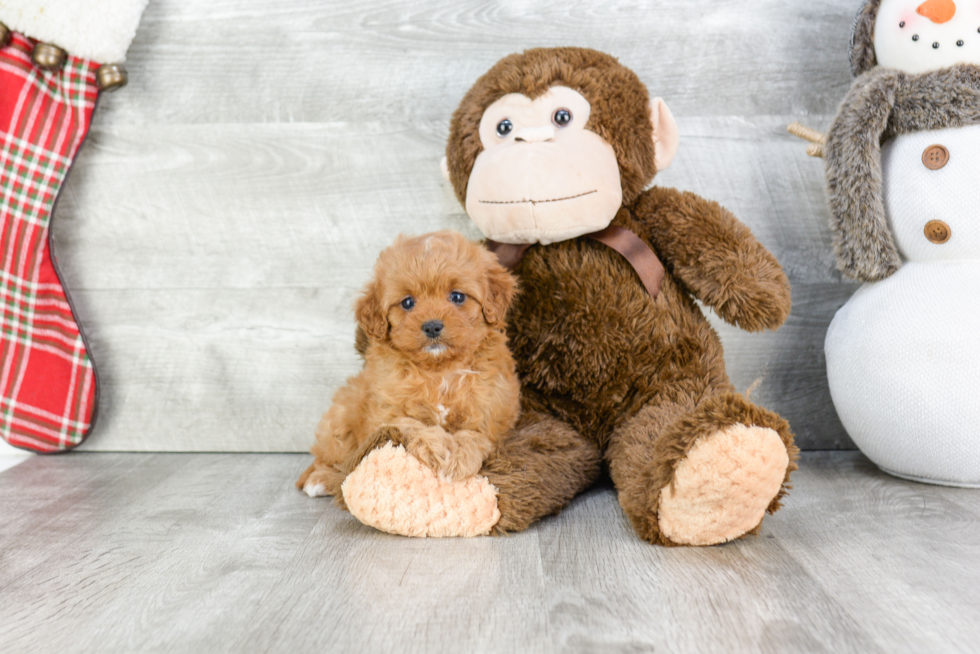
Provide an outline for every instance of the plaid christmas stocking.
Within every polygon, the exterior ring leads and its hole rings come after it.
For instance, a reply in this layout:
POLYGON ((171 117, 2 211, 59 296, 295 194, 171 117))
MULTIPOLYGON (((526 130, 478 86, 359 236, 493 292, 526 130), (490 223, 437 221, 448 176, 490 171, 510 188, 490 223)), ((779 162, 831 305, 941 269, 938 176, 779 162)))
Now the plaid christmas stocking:
POLYGON ((126 75, 120 64, 95 62, 123 62, 148 0, 106 0, 96 12, 89 3, 71 2, 40 3, 35 0, 0 0, 0 281, 0 436, 12 445, 38 452, 56 452, 74 448, 88 435, 95 419, 98 393, 94 365, 55 265, 48 234, 52 211, 67 174, 90 126, 99 90, 112 90, 126 84, 126 75))
POLYGON ((32 62, 35 41, 14 33, 0 52, 0 247, 0 435, 12 445, 39 452, 53 452, 72 448, 82 442, 94 422, 97 392, 94 366, 53 261, 48 230, 53 207, 73 160, 88 131, 99 89, 95 78, 99 65, 70 55, 61 69, 47 72, 32 62))

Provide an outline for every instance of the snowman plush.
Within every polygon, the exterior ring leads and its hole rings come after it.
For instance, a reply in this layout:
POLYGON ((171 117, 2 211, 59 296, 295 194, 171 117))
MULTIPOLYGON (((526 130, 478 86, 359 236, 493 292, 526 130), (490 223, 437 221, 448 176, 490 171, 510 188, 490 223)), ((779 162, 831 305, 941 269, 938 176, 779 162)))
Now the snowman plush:
POLYGON ((937 484, 980 487, 980 65, 980 0, 869 0, 858 15, 852 39, 851 64, 857 78, 833 122, 826 141, 826 175, 838 267, 849 277, 866 282, 837 313, 827 333, 825 346, 831 395, 845 428, 862 451, 884 471, 900 477, 937 484))

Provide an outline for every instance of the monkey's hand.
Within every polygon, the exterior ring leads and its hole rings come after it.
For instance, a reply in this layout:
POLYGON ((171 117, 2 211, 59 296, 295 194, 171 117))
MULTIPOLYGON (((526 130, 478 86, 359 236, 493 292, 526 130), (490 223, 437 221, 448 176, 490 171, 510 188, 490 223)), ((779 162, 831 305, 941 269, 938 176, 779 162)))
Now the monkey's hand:
POLYGON ((788 317, 791 305, 790 285, 776 258, 758 242, 747 227, 720 205, 693 194, 665 188, 654 187, 643 193, 634 206, 634 212, 649 239, 671 273, 701 301, 712 308, 727 322, 749 331, 759 331, 778 328, 788 317))

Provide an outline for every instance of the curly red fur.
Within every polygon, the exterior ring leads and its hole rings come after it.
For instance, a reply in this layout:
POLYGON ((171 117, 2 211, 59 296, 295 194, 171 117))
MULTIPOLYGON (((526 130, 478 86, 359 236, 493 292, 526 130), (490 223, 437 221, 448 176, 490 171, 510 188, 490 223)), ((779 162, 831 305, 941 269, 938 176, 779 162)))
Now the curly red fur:
POLYGON ((342 464, 382 427, 397 427, 407 449, 429 467, 451 480, 475 475, 502 435, 516 423, 519 411, 519 386, 504 330, 504 318, 516 291, 516 282, 489 251, 455 233, 446 231, 410 238, 402 236, 379 256, 374 276, 356 303, 355 313, 359 326, 368 339, 363 370, 335 393, 332 405, 322 418, 316 432, 317 442, 311 450, 316 459, 296 484, 301 488, 323 487, 316 492, 337 495, 346 473, 342 464), (426 335, 422 326, 431 321, 440 321, 444 328, 436 338, 426 335), (453 292, 464 294, 462 303, 450 299, 453 292), (410 296, 415 304, 407 310, 402 304, 410 296))

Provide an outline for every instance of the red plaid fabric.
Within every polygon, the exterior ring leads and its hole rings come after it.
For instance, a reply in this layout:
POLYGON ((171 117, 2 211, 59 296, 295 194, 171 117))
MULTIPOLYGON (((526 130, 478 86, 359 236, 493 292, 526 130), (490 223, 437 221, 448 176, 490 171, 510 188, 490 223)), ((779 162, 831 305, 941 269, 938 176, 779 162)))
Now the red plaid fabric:
POLYGON ((74 157, 89 128, 97 96, 96 73, 99 64, 72 56, 60 72, 44 72, 31 63, 34 42, 16 33, 9 45, 0 50, 0 215, 2 222, 0 241, 0 436, 14 446, 41 452, 66 450, 80 443, 90 429, 94 413, 96 386, 92 363, 51 258, 48 231, 52 208, 74 157))

